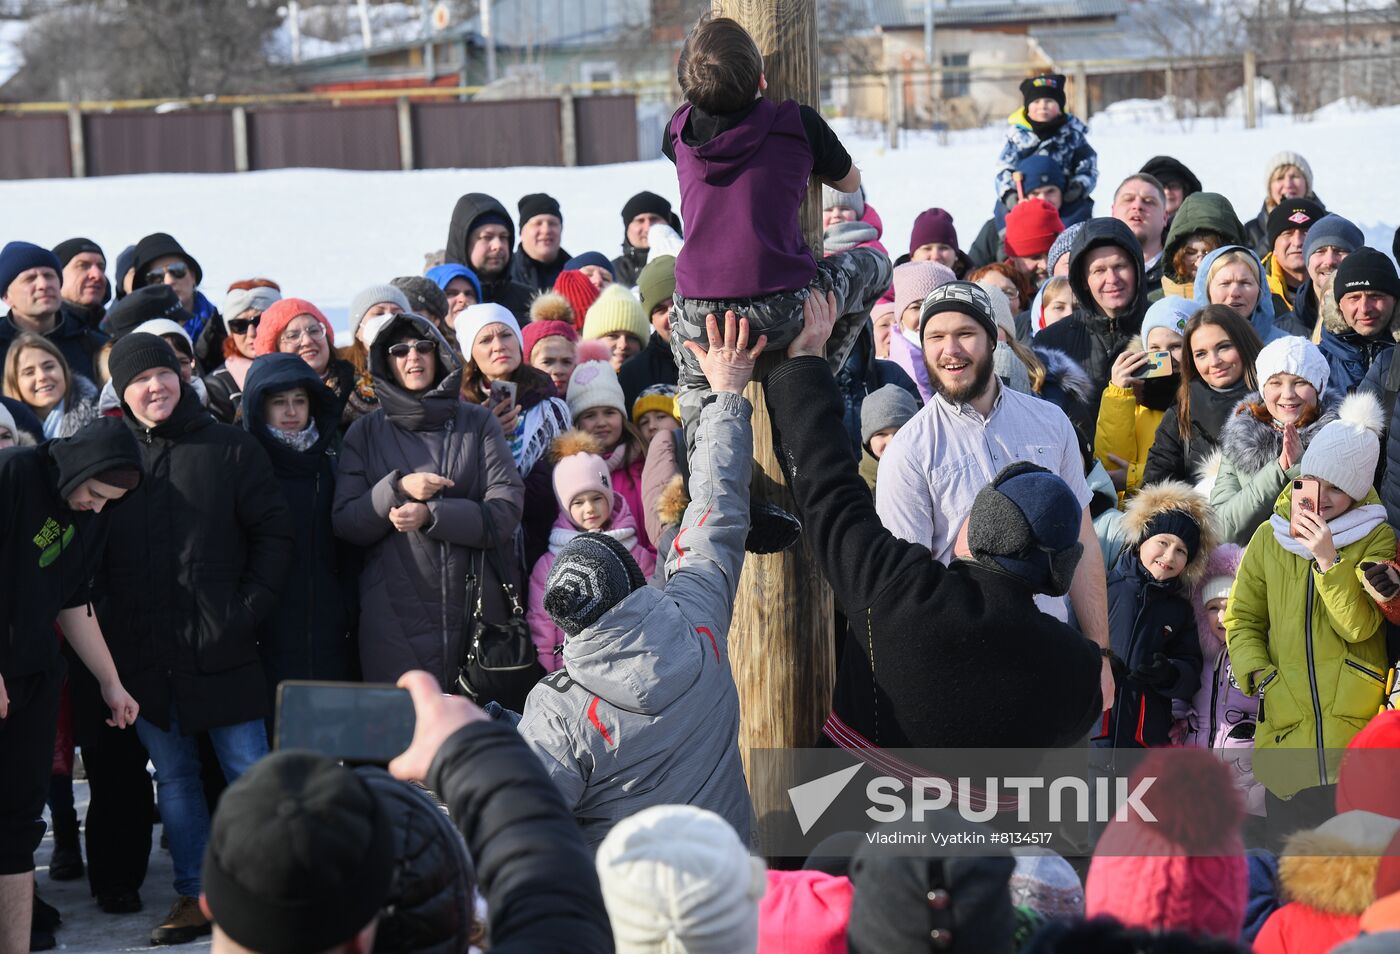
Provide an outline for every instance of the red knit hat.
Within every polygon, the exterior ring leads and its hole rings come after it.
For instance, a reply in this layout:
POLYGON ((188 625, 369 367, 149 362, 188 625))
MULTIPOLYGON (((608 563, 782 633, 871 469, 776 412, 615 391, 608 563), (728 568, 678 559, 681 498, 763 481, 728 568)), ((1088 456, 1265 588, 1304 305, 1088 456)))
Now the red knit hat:
POLYGON ((1352 738, 1338 768, 1336 803, 1338 814, 1350 811, 1366 811, 1392 818, 1400 818, 1400 790, 1395 781, 1400 770, 1400 710, 1386 710, 1373 717, 1367 725, 1352 738))
POLYGON ((1193 748, 1154 749, 1133 775, 1133 788, 1148 776, 1156 778, 1141 800, 1157 821, 1149 824, 1130 813, 1127 820, 1110 822, 1096 847, 1085 884, 1085 917, 1109 915, 1130 926, 1238 940, 1243 925, 1248 887, 1248 872, 1241 831, 1244 814, 1242 793, 1235 787, 1231 768, 1208 750, 1193 748))
POLYGON ((321 311, 310 301, 298 298, 283 298, 267 308, 260 317, 255 343, 255 351, 258 356, 278 352, 278 340, 288 324, 297 317, 308 314, 315 318, 325 329, 328 348, 335 349, 334 329, 321 311))
POLYGON ((553 287, 570 302, 575 319, 575 329, 581 331, 587 311, 598 298, 599 293, 589 278, 579 270, 566 270, 558 274, 553 287))
POLYGON ((533 321, 525 325, 522 330, 523 342, 523 361, 528 364, 534 348, 543 338, 554 336, 563 337, 571 342, 578 342, 578 334, 572 326, 564 321, 552 320, 533 321))
POLYGON ((1055 207, 1045 200, 1037 197, 1031 197, 1020 202, 1006 215, 1004 244, 1007 254, 1019 257, 1035 257, 1047 253, 1057 237, 1064 231, 1064 226, 1055 207))

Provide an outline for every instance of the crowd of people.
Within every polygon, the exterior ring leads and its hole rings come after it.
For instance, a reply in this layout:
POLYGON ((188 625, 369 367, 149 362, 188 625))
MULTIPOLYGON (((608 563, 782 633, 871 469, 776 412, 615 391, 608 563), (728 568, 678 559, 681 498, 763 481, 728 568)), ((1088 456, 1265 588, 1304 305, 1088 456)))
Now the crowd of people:
POLYGON ((206 298, 200 262, 170 233, 149 234, 114 257, 83 237, 47 249, 16 238, 1 249, 0 598, 0 953, 52 947, 56 913, 35 894, 34 853, 51 817, 53 880, 86 879, 102 912, 139 912, 157 812, 179 900, 151 931, 152 944, 182 944, 213 932, 215 950, 915 951, 1312 950, 1394 950, 1400 915, 1400 800, 1341 756, 1400 745, 1391 626, 1400 622, 1399 275, 1352 221, 1323 206, 1304 156, 1282 151, 1266 163, 1262 209, 1248 221, 1177 159, 1156 155, 1114 189, 1108 216, 1094 213, 1098 158, 1057 74, 1030 77, 989 178, 991 215, 967 250, 945 209, 925 209, 895 255, 852 157, 815 109, 767 99, 759 49, 733 20, 705 18, 688 37, 677 70, 686 99, 664 133, 681 202, 643 191, 622 205, 622 254, 563 251, 564 202, 542 192, 520 197, 515 217, 492 195, 462 195, 424 274, 388 278, 353 295, 345 341, 314 302, 255 275, 206 298), (745 554, 783 550, 802 538, 837 599, 836 683, 819 739, 888 770, 884 749, 1038 747, 1197 750, 1160 763, 1194 794, 1161 804, 1178 822, 1147 833, 1110 824, 1101 844, 1157 838, 1174 850, 1100 851, 1085 868, 1048 852, 930 860, 849 847, 769 869, 751 854, 754 814, 738 742, 742 706, 729 665, 730 626, 745 554), (402 684, 418 709, 413 747, 383 771, 270 748, 277 684, 289 679, 402 684), (796 512, 752 502, 752 381, 760 381, 796 512), (810 177, 823 181, 823 255, 813 256, 797 224, 810 177), (76 750, 91 793, 81 824, 73 805, 76 750), (1223 807, 1208 826, 1189 817, 1201 790, 1223 807))

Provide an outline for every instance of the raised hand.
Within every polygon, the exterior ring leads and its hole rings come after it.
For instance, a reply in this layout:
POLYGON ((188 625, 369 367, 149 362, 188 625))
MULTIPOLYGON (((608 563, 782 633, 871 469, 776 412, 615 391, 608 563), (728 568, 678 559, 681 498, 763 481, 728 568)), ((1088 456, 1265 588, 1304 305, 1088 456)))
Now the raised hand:
POLYGON ((389 763, 388 769, 393 776, 404 781, 425 781, 433 760, 442 744, 460 728, 472 722, 485 720, 489 718, 483 710, 468 699, 458 696, 444 696, 435 678, 427 672, 414 670, 403 674, 397 682, 398 686, 409 691, 414 705, 416 718, 412 742, 407 750, 389 763))
POLYGON ((826 344, 837 319, 835 295, 831 291, 823 295, 814 293, 808 295, 803 307, 803 328, 790 344, 786 352, 787 357, 814 356, 825 358, 826 344))
POLYGON ((749 326, 746 318, 737 318, 733 311, 727 311, 725 317, 724 333, 721 338, 717 317, 713 314, 706 316, 706 327, 709 346, 708 351, 692 340, 685 342, 685 347, 695 355, 713 391, 740 394, 752 378, 755 362, 767 343, 766 336, 761 335, 753 348, 748 348, 749 326))

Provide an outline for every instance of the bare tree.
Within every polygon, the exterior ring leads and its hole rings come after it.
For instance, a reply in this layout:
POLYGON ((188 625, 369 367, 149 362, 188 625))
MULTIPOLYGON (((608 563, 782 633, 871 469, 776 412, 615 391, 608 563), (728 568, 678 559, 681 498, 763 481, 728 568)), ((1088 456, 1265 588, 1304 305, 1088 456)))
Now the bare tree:
POLYGON ((1173 110, 1178 119, 1223 114, 1229 94, 1242 83, 1242 67, 1233 64, 1216 66, 1190 62, 1207 58, 1241 55, 1247 41, 1244 21, 1235 0, 1140 0, 1133 8, 1133 21, 1160 47, 1166 59, 1189 61, 1184 67, 1171 69, 1170 86, 1173 110))

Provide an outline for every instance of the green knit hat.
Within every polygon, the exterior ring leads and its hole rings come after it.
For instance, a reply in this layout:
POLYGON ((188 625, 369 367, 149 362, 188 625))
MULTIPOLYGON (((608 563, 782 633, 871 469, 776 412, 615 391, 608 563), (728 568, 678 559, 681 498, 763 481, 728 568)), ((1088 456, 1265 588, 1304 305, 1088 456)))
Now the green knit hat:
POLYGON ((659 304, 674 296, 676 284, 675 272, 676 258, 670 255, 664 255, 650 260, 640 273, 638 279, 638 290, 643 310, 648 318, 659 304))

